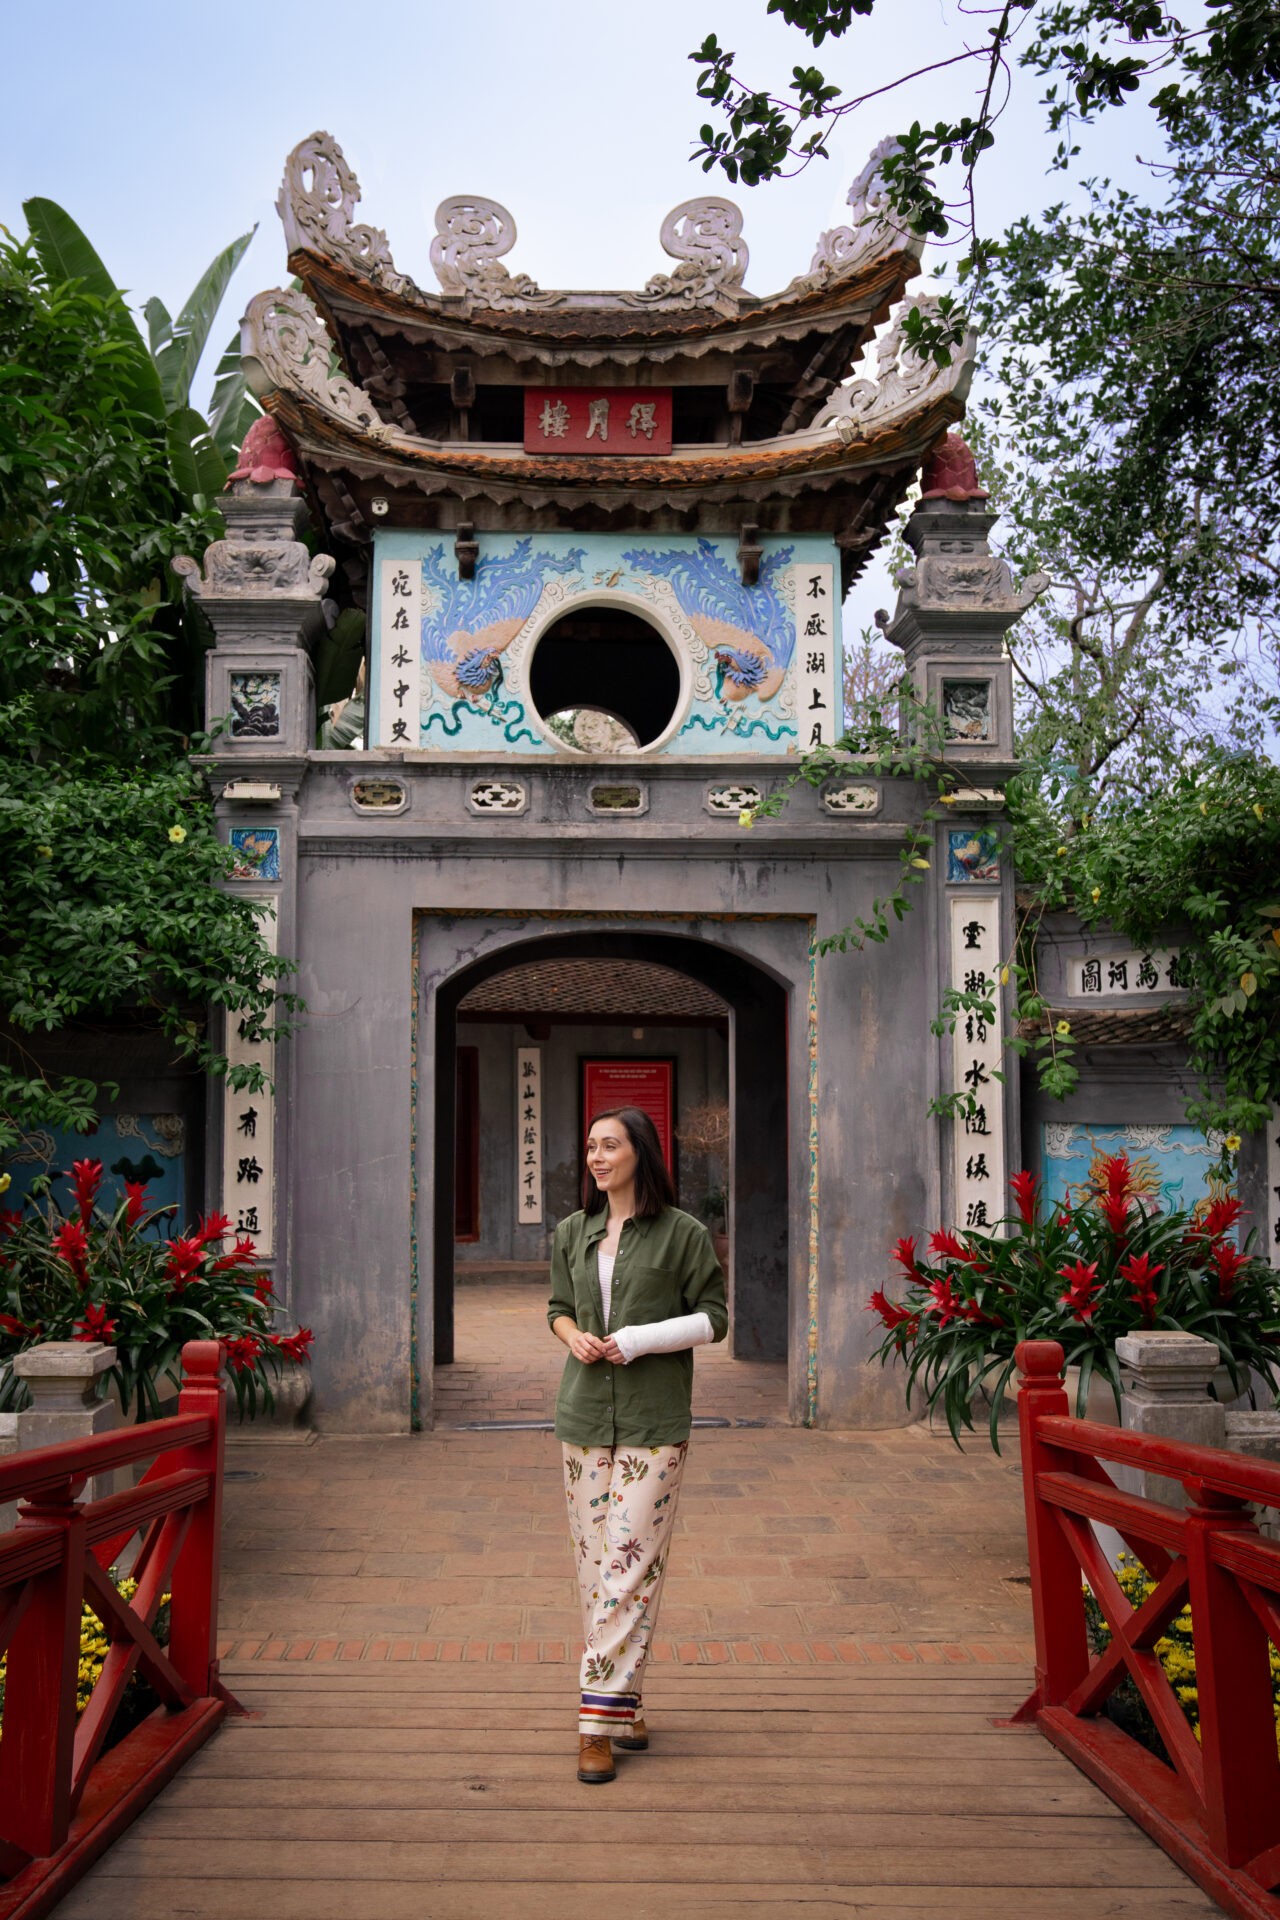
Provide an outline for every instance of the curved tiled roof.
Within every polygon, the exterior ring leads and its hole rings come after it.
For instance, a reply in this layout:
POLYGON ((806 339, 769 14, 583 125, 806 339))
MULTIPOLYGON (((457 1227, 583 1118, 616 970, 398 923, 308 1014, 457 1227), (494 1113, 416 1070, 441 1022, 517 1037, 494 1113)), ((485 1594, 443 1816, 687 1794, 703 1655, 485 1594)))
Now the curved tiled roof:
POLYGON ((531 961, 477 984, 459 1003, 458 1013, 510 1014, 513 1020, 535 1014, 635 1019, 656 1022, 663 1018, 727 1020, 730 1008, 708 988, 678 971, 647 962, 611 958, 605 966, 590 960, 531 961))

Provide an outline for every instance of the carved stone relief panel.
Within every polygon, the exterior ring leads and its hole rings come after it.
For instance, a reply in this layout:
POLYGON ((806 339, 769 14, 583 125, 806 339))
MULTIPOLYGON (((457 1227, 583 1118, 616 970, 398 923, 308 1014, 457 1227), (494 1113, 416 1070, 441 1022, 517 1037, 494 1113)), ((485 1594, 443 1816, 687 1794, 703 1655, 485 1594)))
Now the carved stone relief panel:
POLYGON ((709 813, 736 817, 743 811, 752 811, 763 803, 763 790, 753 784, 731 783, 723 786, 710 787, 706 791, 704 805, 709 813))
POLYGON ((846 782, 824 787, 821 797, 823 808, 829 813, 837 815, 871 816, 879 812, 881 805, 881 794, 878 787, 870 784, 853 782, 846 782))
POLYGON ((231 706, 228 732, 232 739, 268 739, 280 735, 281 674, 277 671, 255 672, 232 671, 229 678, 231 706))
POLYGON ((529 796, 527 787, 521 782, 495 779, 475 782, 470 789, 467 803, 470 811, 477 814, 494 814, 519 815, 527 811, 529 796))
POLYGON ((949 740, 984 742, 994 738, 993 689, 990 679, 943 679, 941 686, 941 700, 945 737, 949 740))

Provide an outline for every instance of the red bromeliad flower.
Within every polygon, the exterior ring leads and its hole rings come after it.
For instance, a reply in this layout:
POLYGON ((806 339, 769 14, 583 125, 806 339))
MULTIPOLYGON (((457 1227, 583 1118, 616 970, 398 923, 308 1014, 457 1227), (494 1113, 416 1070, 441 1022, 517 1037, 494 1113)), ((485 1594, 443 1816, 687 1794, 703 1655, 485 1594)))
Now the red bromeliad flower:
POLYGON ((968 1263, 973 1263, 975 1257, 951 1229, 943 1229, 931 1234, 929 1248, 931 1254, 947 1256, 968 1263))
POLYGON ((262 1353, 262 1343, 252 1336, 242 1336, 222 1341, 228 1363, 236 1372, 253 1371, 262 1353))
POLYGON ((108 1317, 105 1305, 90 1304, 86 1309, 84 1317, 76 1323, 74 1335, 75 1340, 110 1343, 116 1332, 116 1322, 108 1317))
POLYGON ((1097 1280, 1097 1262, 1085 1263, 1079 1260, 1058 1270, 1058 1276, 1068 1282, 1068 1290, 1060 1298, 1060 1304, 1065 1305, 1076 1320, 1082 1322, 1088 1320, 1094 1312, 1100 1290, 1097 1280))
POLYGON ((1211 1239, 1216 1239, 1229 1230, 1240 1219, 1242 1211, 1241 1203, 1237 1198, 1230 1197, 1214 1200, 1206 1211, 1199 1229, 1211 1239))
POLYGON ((1117 1240, 1124 1241, 1127 1237, 1130 1208, 1128 1199, 1123 1192, 1109 1192, 1098 1198, 1098 1207, 1117 1240))
POLYGON ((87 1264, 88 1242, 84 1227, 79 1221, 64 1221, 52 1237, 52 1248, 71 1268, 80 1287, 87 1287, 89 1280, 87 1264))
POLYGON ((925 1284, 924 1277, 919 1271, 916 1264, 915 1241, 912 1236, 898 1239, 892 1251, 891 1257, 902 1266, 909 1278, 921 1285, 925 1284))
POLYGON ((175 1292, 179 1292, 200 1276, 200 1270, 204 1257, 204 1245, 198 1237, 187 1238, 175 1237, 167 1243, 166 1273, 175 1292))
POLYGON ((877 1289, 870 1297, 867 1303, 867 1310, 876 1312, 887 1329, 893 1330, 917 1318, 910 1309, 889 1300, 882 1289, 877 1289))
MULTIPOLYGON (((273 1335, 268 1336, 272 1345, 288 1360, 301 1364, 308 1356, 308 1351, 314 1340, 314 1334, 310 1328, 300 1327, 293 1335, 287 1336, 273 1335)), ((903 1318, 912 1318, 904 1313, 903 1318)))
POLYGON ((125 1188, 127 1198, 126 1215, 126 1223, 130 1226, 135 1225, 146 1208, 146 1187, 143 1183, 126 1181, 125 1188))
POLYGON ((1011 1177, 1010 1184, 1015 1196, 1021 1219, 1024 1225, 1034 1224, 1036 1205, 1036 1181, 1028 1171, 1022 1171, 1011 1177))
POLYGON ((274 1296, 274 1291, 271 1280, 267 1274, 261 1273, 254 1277, 253 1289, 256 1300, 264 1305, 271 1301, 274 1296))
POLYGON ((21 1209, 0 1208, 0 1235, 7 1235, 12 1232, 21 1224, 22 1218, 21 1209))
POLYGON ((1232 1296, 1240 1270, 1249 1264, 1249 1256, 1241 1252, 1231 1241, 1221 1240, 1212 1247, 1209 1264, 1214 1272, 1218 1285, 1218 1298, 1222 1301, 1228 1301, 1232 1296))
POLYGON ((103 1177, 103 1163, 99 1160, 85 1159, 73 1162, 72 1179, 82 1225, 87 1226, 92 1216, 97 1194, 103 1177))
POLYGON ((1118 1267, 1119 1276, 1127 1282, 1130 1287, 1134 1303, 1143 1313, 1145 1326, 1153 1327, 1159 1304, 1154 1284, 1155 1279, 1164 1269, 1163 1263, 1151 1264, 1150 1255, 1144 1254, 1130 1257, 1118 1267))
POLYGON ((42 1330, 39 1325, 28 1325, 15 1317, 4 1313, 0 1313, 0 1330, 16 1337, 33 1337, 39 1334, 42 1330))
POLYGON ((221 1212, 215 1212, 200 1220, 194 1239, 203 1246, 222 1239, 231 1231, 231 1224, 228 1216, 221 1212))
POLYGON ((1130 1162, 1127 1154, 1122 1153, 1114 1156, 1102 1156, 1101 1167, 1105 1191, 1109 1195, 1127 1197, 1132 1187, 1132 1171, 1130 1162))
POLYGON ((933 1304, 926 1310, 937 1319, 939 1330, 943 1329, 954 1319, 967 1317, 965 1311, 966 1303, 954 1290, 950 1276, 930 1282, 928 1290, 933 1304))
POLYGON ((256 1263, 258 1257, 254 1241, 248 1237, 238 1237, 230 1253, 222 1255, 215 1261, 211 1271, 216 1274, 232 1270, 239 1267, 256 1263))

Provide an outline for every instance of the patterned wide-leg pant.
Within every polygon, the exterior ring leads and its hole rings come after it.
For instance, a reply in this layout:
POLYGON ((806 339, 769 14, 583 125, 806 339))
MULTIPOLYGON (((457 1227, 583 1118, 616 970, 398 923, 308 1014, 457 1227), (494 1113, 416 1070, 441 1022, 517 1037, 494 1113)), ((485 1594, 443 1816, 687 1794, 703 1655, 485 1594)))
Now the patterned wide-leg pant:
POLYGON ((566 1498, 582 1608, 584 1647, 580 1678, 580 1733, 624 1733, 639 1712, 644 1670, 664 1580, 688 1441, 659 1447, 563 1447, 566 1498))

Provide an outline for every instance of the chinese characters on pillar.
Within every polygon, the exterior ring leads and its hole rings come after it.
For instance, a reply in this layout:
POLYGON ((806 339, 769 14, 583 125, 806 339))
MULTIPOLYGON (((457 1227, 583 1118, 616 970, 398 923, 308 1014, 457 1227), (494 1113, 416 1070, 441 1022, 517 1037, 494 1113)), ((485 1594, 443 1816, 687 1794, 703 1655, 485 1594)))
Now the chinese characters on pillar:
MULTIPOLYGON (((223 1207, 236 1234, 252 1236, 259 1254, 268 1259, 274 1252, 274 1138, 275 1098, 269 1086, 259 1091, 232 1088, 229 1080, 224 1082, 222 1159, 223 1171, 223 1207)), ((232 1066, 258 1064, 270 1081, 274 1076, 274 1043, 253 1037, 249 1021, 243 1015, 227 1013, 226 1055, 232 1066)), ((278 951, 277 920, 263 912, 258 917, 263 938, 272 952, 278 951)))
POLYGON ((797 746, 801 753, 832 744, 843 733, 843 717, 838 693, 835 570, 830 563, 796 564, 792 569, 795 592, 795 669, 797 746))
POLYGON ((647 457, 672 453, 672 397, 670 389, 645 388, 526 388, 524 398, 524 451, 533 454, 565 454, 584 453, 647 457))
POLYGON ((421 663, 421 561, 383 558, 380 564, 378 633, 378 706, 374 744, 415 750, 420 744, 421 663))
MULTIPOLYGON (((957 1228, 990 1228, 1007 1210, 1004 1134, 1004 1085, 996 1076, 1001 1066, 1000 1019, 990 1023, 971 1011, 957 1016, 952 1055, 953 1089, 971 1097, 972 1112, 953 1121, 953 1185, 957 1228)), ((950 983, 957 991, 982 994, 991 999, 999 1013, 1000 897, 970 894, 950 897, 950 983)))
POLYGON ((541 1225, 543 1213, 542 1188, 542 1156, 543 1122, 541 1070, 542 1053, 539 1047, 516 1049, 516 1113, 517 1221, 524 1224, 541 1225))

